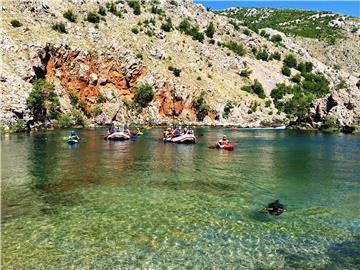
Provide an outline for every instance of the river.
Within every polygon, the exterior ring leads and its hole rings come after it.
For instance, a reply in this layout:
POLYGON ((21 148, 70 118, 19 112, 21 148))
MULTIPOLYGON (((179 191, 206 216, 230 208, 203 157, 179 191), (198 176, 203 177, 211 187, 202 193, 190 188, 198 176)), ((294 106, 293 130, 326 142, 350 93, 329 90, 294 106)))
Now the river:
POLYGON ((2 205, 2 269, 283 269, 357 269, 360 264, 360 220, 360 136, 281 130, 233 130, 215 129, 195 129, 199 139, 195 145, 164 144, 160 139, 161 129, 149 129, 135 141, 111 142, 103 140, 104 129, 83 129, 77 130, 83 139, 78 146, 70 147, 62 139, 69 131, 58 129, 54 131, 1 135, 2 205), (280 216, 273 216, 256 211, 276 199, 286 205, 288 211, 280 216), (207 148, 221 137, 224 132, 235 144, 235 151, 229 151, 207 148))

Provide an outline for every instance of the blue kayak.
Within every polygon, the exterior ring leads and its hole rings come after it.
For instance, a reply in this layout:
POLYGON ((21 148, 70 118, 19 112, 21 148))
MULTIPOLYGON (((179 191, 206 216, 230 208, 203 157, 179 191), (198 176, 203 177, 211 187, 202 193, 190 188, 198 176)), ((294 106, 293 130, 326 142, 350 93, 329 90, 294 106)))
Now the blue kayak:
POLYGON ((69 140, 68 138, 68 142, 67 140, 68 144, 75 144, 80 142, 76 139, 72 138, 70 138, 69 140))

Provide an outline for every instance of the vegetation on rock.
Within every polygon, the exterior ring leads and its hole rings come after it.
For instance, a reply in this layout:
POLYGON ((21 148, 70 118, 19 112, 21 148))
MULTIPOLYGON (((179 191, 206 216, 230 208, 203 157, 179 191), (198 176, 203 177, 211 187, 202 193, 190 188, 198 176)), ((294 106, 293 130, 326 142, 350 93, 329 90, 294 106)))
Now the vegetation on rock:
POLYGON ((147 106, 148 104, 152 99, 154 94, 153 91, 152 86, 148 84, 144 84, 137 87, 135 91, 134 102, 137 105, 141 108, 143 108, 147 106))
POLYGON ((196 115, 198 120, 201 121, 204 119, 208 112, 209 106, 206 102, 205 98, 207 94, 205 91, 202 91, 199 96, 195 97, 193 101, 193 107, 194 107, 196 111, 196 115))
POLYGON ((76 22, 77 17, 71 9, 66 10, 63 14, 63 17, 67 19, 68 21, 72 22, 76 22))
POLYGON ((19 20, 13 19, 15 20, 11 20, 10 23, 13 27, 17 28, 22 26, 23 25, 19 20))

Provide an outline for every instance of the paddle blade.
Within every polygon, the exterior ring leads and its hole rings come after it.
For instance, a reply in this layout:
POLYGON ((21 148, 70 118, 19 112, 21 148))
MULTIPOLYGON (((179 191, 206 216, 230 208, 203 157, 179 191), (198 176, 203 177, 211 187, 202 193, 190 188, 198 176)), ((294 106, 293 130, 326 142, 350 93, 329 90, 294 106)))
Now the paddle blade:
POLYGON ((63 140, 68 140, 70 138, 65 136, 64 135, 63 140))

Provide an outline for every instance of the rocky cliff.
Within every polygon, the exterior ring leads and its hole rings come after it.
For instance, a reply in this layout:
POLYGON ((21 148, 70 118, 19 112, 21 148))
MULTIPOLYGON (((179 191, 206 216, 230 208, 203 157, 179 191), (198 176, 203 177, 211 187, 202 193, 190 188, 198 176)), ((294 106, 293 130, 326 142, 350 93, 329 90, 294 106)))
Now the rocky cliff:
MULTIPOLYGON (((239 21, 209 11, 191 1, 98 1, 72 0, 66 1, 18 0, 2 2, 0 9, 1 15, 0 36, 1 66, 0 89, 1 93, 0 108, 1 125, 3 130, 19 130, 45 126, 76 124, 89 125, 103 125, 115 120, 138 124, 165 124, 175 120, 180 122, 205 125, 234 125, 248 127, 288 124, 294 116, 278 106, 271 93, 278 84, 294 85, 294 80, 282 72, 285 55, 294 54, 297 60, 312 63, 313 71, 321 73, 328 82, 330 93, 314 101, 306 120, 311 126, 320 127, 323 119, 331 114, 340 126, 359 126, 359 110, 360 106, 358 76, 348 68, 335 68, 329 65, 326 55, 314 55, 309 48, 304 48, 304 42, 271 28, 263 27, 266 37, 258 31, 251 31, 239 21), (137 100, 139 88, 146 85, 150 87, 152 92, 151 99, 140 106, 137 100), (35 92, 40 91, 41 97, 46 97, 45 92, 50 90, 52 98, 41 102, 43 117, 39 117, 35 92), (38 89, 34 86, 40 79, 49 83, 51 90, 38 89), (281 36, 281 42, 274 42, 271 36, 281 36), (268 57, 258 57, 259 52, 266 52, 268 57)), ((296 68, 292 68, 293 75, 297 73, 296 68)))

